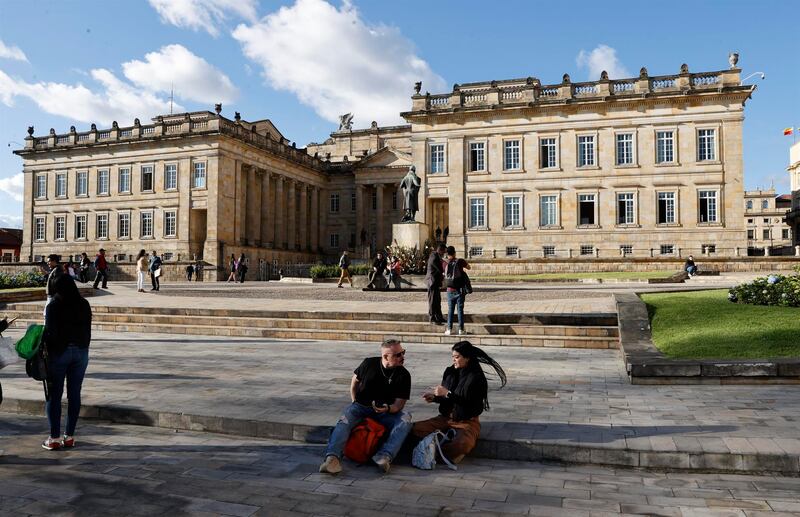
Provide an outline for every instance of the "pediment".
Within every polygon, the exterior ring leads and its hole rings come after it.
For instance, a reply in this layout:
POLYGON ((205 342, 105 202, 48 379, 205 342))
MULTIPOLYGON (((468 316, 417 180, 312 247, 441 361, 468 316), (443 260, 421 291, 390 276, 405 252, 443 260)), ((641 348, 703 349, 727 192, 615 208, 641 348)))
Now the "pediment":
POLYGON ((412 156, 408 154, 391 147, 387 146, 361 160, 357 163, 356 168, 406 168, 412 165, 412 156))

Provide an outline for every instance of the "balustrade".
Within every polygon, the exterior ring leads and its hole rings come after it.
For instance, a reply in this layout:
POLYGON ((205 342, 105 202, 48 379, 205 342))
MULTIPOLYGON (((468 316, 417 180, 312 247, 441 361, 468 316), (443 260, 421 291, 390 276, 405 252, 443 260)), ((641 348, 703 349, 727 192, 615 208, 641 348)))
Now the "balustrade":
POLYGON ((514 90, 505 90, 501 92, 501 101, 512 101, 519 100, 523 99, 524 92, 520 89, 514 90))
POLYGON ((655 90, 671 88, 675 87, 677 83, 675 78, 666 78, 664 79, 653 79, 651 82, 651 89, 655 90))
POLYGON ((698 87, 707 86, 711 86, 715 85, 720 82, 720 76, 716 74, 707 74, 705 75, 697 75, 692 77, 692 86, 698 87))
POLYGON ((575 96, 594 96, 598 94, 598 90, 597 85, 591 84, 593 85, 576 85, 574 89, 575 96))
POLYGON ((553 98, 557 98, 559 93, 559 89, 556 87, 549 87, 547 88, 542 88, 540 92, 540 97, 553 98))
POLYGON ((635 86, 635 81, 614 81, 612 90, 614 94, 621 93, 630 92, 634 90, 635 86))

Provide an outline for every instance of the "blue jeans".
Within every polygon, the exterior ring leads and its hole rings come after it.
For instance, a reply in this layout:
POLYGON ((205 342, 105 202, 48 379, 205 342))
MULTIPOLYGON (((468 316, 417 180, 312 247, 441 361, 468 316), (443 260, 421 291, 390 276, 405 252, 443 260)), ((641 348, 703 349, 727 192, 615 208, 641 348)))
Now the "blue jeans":
POLYGON ((325 456, 333 455, 340 459, 347 441, 353 428, 367 417, 371 418, 385 427, 389 434, 376 454, 386 456, 392 461, 396 455, 412 427, 411 414, 404 411, 392 414, 388 413, 377 414, 371 407, 354 402, 347 406, 340 417, 331 435, 325 452, 325 456))
POLYGON ((697 267, 695 266, 689 266, 687 267, 686 268, 686 272, 691 275, 692 275, 696 274, 697 270, 697 267))
POLYGON ((447 328, 452 330, 453 324, 453 318, 456 307, 457 307, 458 315, 459 328, 464 331, 464 306, 465 296, 462 289, 457 291, 448 291, 447 294, 448 309, 447 328))
POLYGON ((46 403, 46 412, 50 426, 50 438, 60 438, 61 414, 62 410, 61 401, 63 393, 65 378, 67 385, 68 408, 65 434, 70 436, 74 434, 79 414, 81 403, 81 387, 88 364, 89 359, 88 348, 79 348, 70 344, 61 355, 49 358, 48 364, 49 374, 51 382, 49 399, 46 403))

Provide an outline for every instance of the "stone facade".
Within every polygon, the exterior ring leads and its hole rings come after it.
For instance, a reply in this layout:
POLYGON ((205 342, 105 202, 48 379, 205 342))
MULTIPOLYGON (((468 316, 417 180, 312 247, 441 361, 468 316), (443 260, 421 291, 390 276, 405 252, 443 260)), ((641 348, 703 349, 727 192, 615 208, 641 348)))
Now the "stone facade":
POLYGON ((742 157, 743 106, 756 87, 740 85, 739 69, 691 74, 685 64, 678 75, 650 77, 644 68, 637 78, 573 84, 566 74, 560 84, 543 85, 535 78, 456 85, 449 94, 413 94, 405 125, 333 132, 325 142, 297 149, 267 120, 252 122, 222 117, 220 111, 156 117, 151 124, 105 130, 34 137, 32 127, 23 150, 25 181, 24 261, 55 251, 70 255, 103 247, 123 261, 140 248, 155 249, 177 260, 203 257, 207 278, 223 277, 229 255, 245 253, 250 259, 275 263, 314 261, 321 256, 331 258, 347 247, 363 257, 392 242, 392 225, 403 217, 399 183, 412 164, 423 182, 417 219, 430 227, 430 238, 445 234, 449 244, 477 259, 681 257, 690 253, 726 256, 746 254, 742 157))
POLYGON ((794 254, 792 243, 791 228, 784 220, 791 207, 791 196, 782 195, 777 197, 773 188, 768 190, 745 191, 744 195, 745 203, 745 210, 744 214, 747 234, 748 254, 763 254, 767 255, 784 254, 794 254))
MULTIPOLYGON (((790 149, 790 163, 787 169, 790 176, 790 180, 792 193, 791 209, 786 215, 786 224, 790 226, 794 246, 800 246, 800 142, 795 142, 790 149)), ((800 249, 796 248, 796 252, 800 253, 800 249)))

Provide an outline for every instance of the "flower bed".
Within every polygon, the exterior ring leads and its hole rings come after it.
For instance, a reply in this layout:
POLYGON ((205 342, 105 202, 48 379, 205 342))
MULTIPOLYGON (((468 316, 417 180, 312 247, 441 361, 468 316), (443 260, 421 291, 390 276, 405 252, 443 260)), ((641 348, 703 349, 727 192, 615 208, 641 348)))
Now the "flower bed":
POLYGON ((744 304, 791 307, 800 307, 800 266, 794 266, 795 273, 788 275, 774 275, 758 278, 752 282, 739 285, 729 290, 728 298, 731 302, 744 304))
POLYGON ((46 285, 47 275, 37 270, 31 270, 33 271, 12 274, 0 273, 0 289, 11 289, 31 287, 43 287, 46 285))

